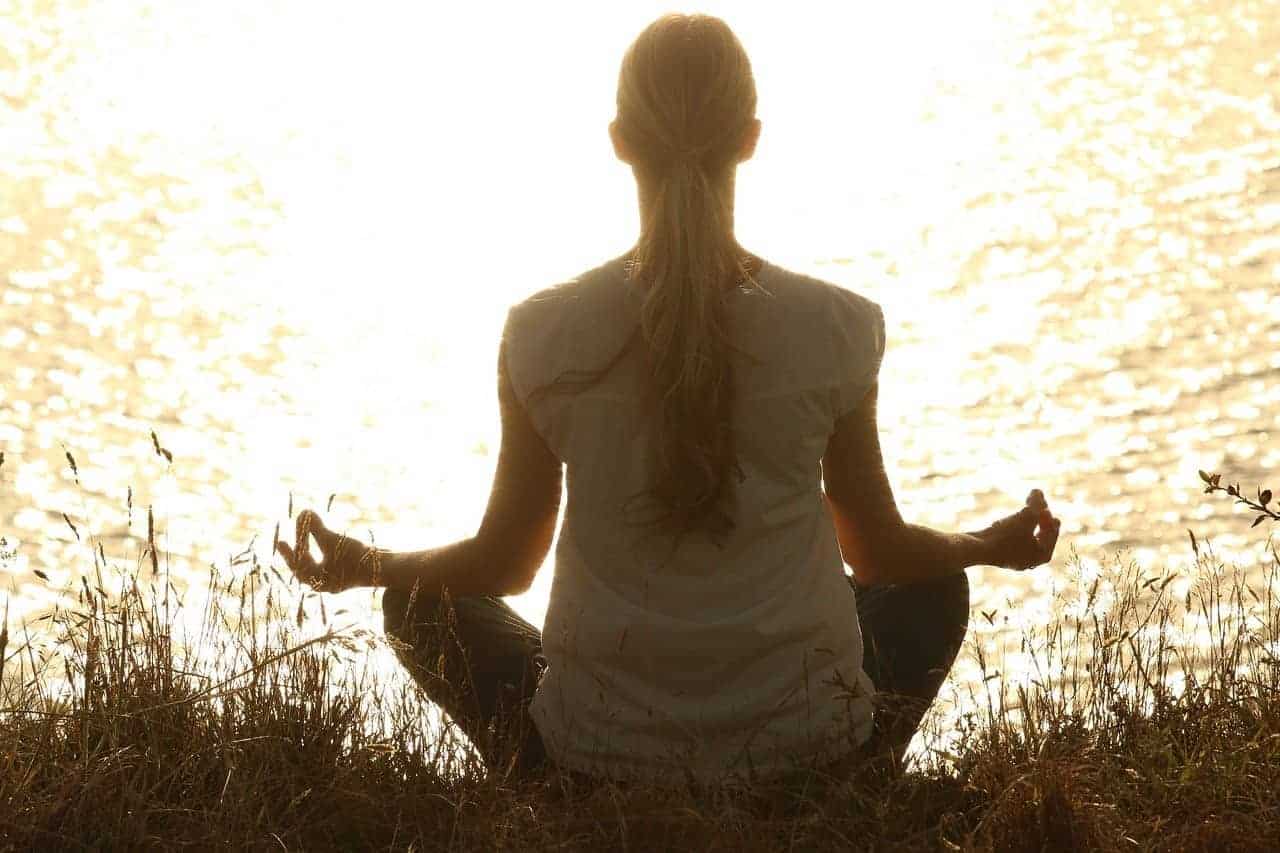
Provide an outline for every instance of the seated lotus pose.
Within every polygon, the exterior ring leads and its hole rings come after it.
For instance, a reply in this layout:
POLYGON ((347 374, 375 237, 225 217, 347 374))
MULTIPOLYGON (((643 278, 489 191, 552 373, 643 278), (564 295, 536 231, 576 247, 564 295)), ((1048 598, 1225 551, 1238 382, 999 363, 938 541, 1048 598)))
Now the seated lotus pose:
POLYGON ((1037 489, 1020 509, 976 533, 947 533, 907 523, 900 514, 881 457, 876 414, 879 367, 885 347, 884 317, 877 303, 837 285, 781 267, 741 248, 732 230, 736 165, 752 156, 760 133, 754 80, 744 48, 722 19, 672 14, 655 20, 623 56, 610 135, 614 151, 636 178, 642 233, 628 252, 517 303, 507 313, 497 359, 502 442, 487 511, 474 537, 420 552, 386 552, 330 530, 313 510, 298 514, 295 542, 278 548, 296 576, 322 591, 381 586, 385 626, 408 672, 466 733, 492 772, 521 779, 553 769, 591 780, 642 780, 654 784, 754 784, 804 773, 848 774, 865 762, 895 769, 952 664, 968 627, 970 565, 1027 570, 1050 561, 1061 525, 1037 489), (564 476, 568 493, 543 631, 525 622, 501 598, 528 591, 556 533, 564 476))

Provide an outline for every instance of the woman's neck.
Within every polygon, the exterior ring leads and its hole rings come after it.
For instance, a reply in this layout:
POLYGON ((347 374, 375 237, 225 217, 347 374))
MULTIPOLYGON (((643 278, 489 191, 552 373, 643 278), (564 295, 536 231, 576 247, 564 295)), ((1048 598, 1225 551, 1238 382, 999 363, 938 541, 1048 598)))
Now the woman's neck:
MULTIPOLYGON (((636 282, 643 287, 647 281, 642 271, 636 269, 634 262, 635 247, 631 247, 622 257, 624 273, 627 280, 636 282)), ((747 275, 753 278, 758 275, 764 265, 762 258, 739 247, 739 257, 746 269, 747 275)), ((746 282, 746 277, 739 277, 726 283, 726 288, 741 286, 746 282)))
MULTIPOLYGON (((643 175, 633 168, 636 179, 638 204, 641 223, 647 221, 657 193, 656 181, 643 175)), ((726 212, 726 223, 729 233, 733 235, 734 225, 734 217, 736 169, 731 169, 726 176, 717 183, 718 191, 723 199, 726 212)), ((746 254, 745 250, 741 250, 740 254, 746 254)))
MULTIPOLYGON (((734 219, 733 215, 736 169, 732 169, 720 185, 722 196, 725 200, 727 212, 727 222, 730 238, 737 254, 747 267, 747 272, 752 276, 757 275, 763 264, 762 259, 754 253, 750 252, 741 246, 733 234, 734 219)), ((646 221, 653 204, 653 200, 657 193, 656 182, 641 175, 633 169, 636 175, 638 199, 641 221, 646 221)), ((634 247, 625 254, 629 262, 634 255, 634 247)))

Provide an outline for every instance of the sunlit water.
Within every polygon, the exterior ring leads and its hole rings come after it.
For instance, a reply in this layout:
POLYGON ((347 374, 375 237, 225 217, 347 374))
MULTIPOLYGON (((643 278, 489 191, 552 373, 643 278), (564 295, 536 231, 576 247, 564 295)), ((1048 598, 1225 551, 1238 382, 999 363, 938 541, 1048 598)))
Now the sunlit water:
MULTIPOLYGON (((0 4, 0 533, 6 540, 11 625, 42 611, 91 564, 90 537, 113 563, 137 561, 152 506, 165 564, 180 579, 251 547, 266 561, 274 525, 293 507, 331 505, 333 522, 394 547, 431 547, 474 533, 488 494, 497 451, 496 345, 507 304, 625 250, 638 231, 632 178, 607 145, 617 67, 626 44, 665 4, 580 4, 551 14, 523 4, 497 7, 263 2, 121 3, 0 4)), ((703 4, 733 25, 754 59, 764 131, 756 157, 739 170, 737 228, 742 243, 777 263, 843 284, 884 305, 890 341, 881 384, 883 445, 901 508, 912 522, 970 530, 1017 508, 1031 486, 1041 486, 1064 521, 1062 549, 1096 562, 1120 553, 1153 566, 1186 567, 1189 529, 1244 566, 1262 563, 1265 536, 1225 500, 1201 495, 1196 469, 1213 469, 1248 486, 1274 484, 1280 443, 1280 2, 1128 3, 904 4, 832 20, 832 3, 806 8, 703 4)), ((985 611, 1036 611, 1052 584, 1054 568, 1023 575, 974 569, 975 606, 985 611)), ((541 625, 551 573, 550 558, 532 591, 512 604, 541 625)), ((370 595, 348 595, 373 619, 370 595)))

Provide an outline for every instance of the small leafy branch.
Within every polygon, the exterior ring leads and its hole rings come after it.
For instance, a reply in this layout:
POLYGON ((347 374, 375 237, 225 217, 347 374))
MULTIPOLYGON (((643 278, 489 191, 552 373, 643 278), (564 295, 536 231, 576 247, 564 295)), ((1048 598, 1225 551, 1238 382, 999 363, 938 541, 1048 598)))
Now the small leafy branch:
POLYGON ((1269 506, 1273 499, 1272 490, 1258 487, 1256 501, 1244 496, 1238 483, 1225 486, 1220 485, 1221 475, 1200 470, 1199 475, 1202 481, 1206 484, 1205 493, 1224 492, 1235 499, 1236 503, 1245 505, 1250 511, 1258 513, 1251 526, 1256 527, 1265 520, 1269 519, 1273 522, 1280 521, 1280 504, 1274 510, 1269 506))

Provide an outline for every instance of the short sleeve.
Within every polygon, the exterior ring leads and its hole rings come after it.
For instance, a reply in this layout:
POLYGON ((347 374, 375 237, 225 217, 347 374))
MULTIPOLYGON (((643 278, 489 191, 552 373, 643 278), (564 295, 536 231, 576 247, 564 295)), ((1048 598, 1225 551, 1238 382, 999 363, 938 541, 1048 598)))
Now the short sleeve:
POLYGON ((535 430, 554 453, 563 460, 565 456, 564 415, 568 399, 562 395, 535 395, 536 390, 548 384, 548 364, 550 343, 560 328, 538 302, 526 301, 510 307, 503 325, 500 348, 508 378, 517 401, 527 414, 535 430))
POLYGON ((501 349, 505 357, 505 367, 518 400, 523 406, 527 406, 530 389, 528 371, 531 360, 527 348, 528 342, 521 332, 520 318, 517 305, 508 310, 501 334, 501 349))
POLYGON ((834 332, 833 351, 837 373, 831 393, 833 423, 858 406, 877 379, 885 349, 885 324, 882 310, 878 304, 850 291, 841 290, 837 300, 836 327, 834 332))

